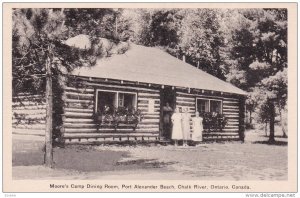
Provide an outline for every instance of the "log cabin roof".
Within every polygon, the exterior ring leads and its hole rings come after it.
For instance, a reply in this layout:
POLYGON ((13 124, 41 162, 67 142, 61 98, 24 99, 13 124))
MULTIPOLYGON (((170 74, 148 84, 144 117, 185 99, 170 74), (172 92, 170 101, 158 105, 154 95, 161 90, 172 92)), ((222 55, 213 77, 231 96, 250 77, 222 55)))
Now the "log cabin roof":
POLYGON ((72 74, 74 75, 99 78, 104 78, 147 83, 173 86, 199 89, 223 92, 244 95, 247 93, 229 83, 219 79, 185 62, 174 57, 158 48, 141 46, 141 45, 130 44, 128 50, 122 54, 115 54, 109 57, 98 59, 95 66, 89 67, 82 67, 74 70, 72 74))

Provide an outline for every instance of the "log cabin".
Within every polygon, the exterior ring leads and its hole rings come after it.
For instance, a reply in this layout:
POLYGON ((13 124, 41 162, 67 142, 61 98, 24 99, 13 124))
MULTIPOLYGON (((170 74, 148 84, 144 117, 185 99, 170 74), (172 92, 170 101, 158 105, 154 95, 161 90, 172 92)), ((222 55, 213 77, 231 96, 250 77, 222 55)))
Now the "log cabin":
POLYGON ((177 58, 158 48, 131 44, 126 52, 97 60, 96 65, 91 67, 82 67, 74 70, 68 79, 64 87, 63 100, 63 110, 60 140, 65 143, 80 142, 115 141, 135 141, 139 140, 146 141, 169 141, 171 130, 165 128, 163 107, 168 103, 171 108, 187 108, 191 116, 195 116, 195 112, 206 113, 216 113, 222 115, 226 120, 222 128, 206 128, 203 132, 203 141, 212 140, 244 140, 245 97, 246 92, 199 69, 177 58), (141 117, 134 127, 124 123, 112 125, 113 121, 103 121, 103 116, 99 121, 98 117, 99 113, 105 111, 105 108, 132 108, 139 111, 141 117))
MULTIPOLYGON (((61 96, 57 96, 53 105, 60 105, 60 110, 54 109, 55 122, 54 137, 63 144, 74 143, 87 143, 117 141, 170 141, 171 131, 164 121, 164 106, 168 103, 171 109, 179 108, 188 110, 193 118, 197 110, 202 116, 216 113, 226 120, 221 127, 211 127, 210 123, 203 130, 203 141, 216 140, 244 140, 245 97, 246 92, 199 69, 177 58, 158 48, 141 46, 129 43, 128 50, 113 54, 97 60, 96 65, 91 67, 82 67, 75 69, 72 73, 65 75, 61 96), (116 113, 116 109, 135 109, 135 113, 130 114, 134 119, 129 120, 129 116, 123 121, 124 114, 116 113), (114 109, 113 113, 104 114, 106 109, 114 109)), ((28 95, 17 96, 17 100, 13 98, 13 133, 43 137, 45 128, 45 102, 43 96, 32 96, 28 95), (32 97, 43 101, 38 103, 31 99, 32 97), (27 101, 23 100, 24 96, 27 101)))

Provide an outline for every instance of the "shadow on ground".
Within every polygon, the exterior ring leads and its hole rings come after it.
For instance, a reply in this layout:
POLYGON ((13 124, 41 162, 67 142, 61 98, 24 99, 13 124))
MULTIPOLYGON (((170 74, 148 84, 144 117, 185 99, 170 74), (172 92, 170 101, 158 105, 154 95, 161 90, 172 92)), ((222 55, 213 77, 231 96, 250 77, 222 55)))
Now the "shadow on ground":
POLYGON ((54 157, 55 164, 55 168, 70 169, 87 172, 100 171, 130 170, 143 169, 160 168, 164 168, 170 165, 175 164, 170 162, 161 162, 156 159, 139 159, 131 158, 130 153, 127 151, 103 150, 96 149, 92 146, 83 146, 75 145, 77 146, 72 146, 61 149, 62 148, 57 148, 54 157))
MULTIPOLYGON (((99 150, 95 150, 93 146, 81 145, 77 145, 75 146, 68 146, 64 148, 58 147, 54 148, 53 156, 54 160, 54 168, 59 169, 72 170, 82 172, 107 171, 132 170, 141 169, 164 168, 170 165, 175 164, 170 162, 161 162, 155 159, 137 159, 131 158, 128 151, 99 150)), ((15 152, 13 155, 13 166, 30 166, 43 165, 44 158, 43 151, 36 151, 34 152, 15 152)))
MULTIPOLYGON (((276 135, 273 137, 278 138, 282 138, 287 139, 288 137, 286 135, 286 137, 282 135, 276 135)), ((267 135, 262 135, 262 137, 269 138, 269 136, 267 135)))
POLYGON ((288 144, 288 142, 284 141, 277 141, 273 142, 265 141, 254 141, 253 144, 264 144, 268 145, 283 146, 287 146, 288 144))

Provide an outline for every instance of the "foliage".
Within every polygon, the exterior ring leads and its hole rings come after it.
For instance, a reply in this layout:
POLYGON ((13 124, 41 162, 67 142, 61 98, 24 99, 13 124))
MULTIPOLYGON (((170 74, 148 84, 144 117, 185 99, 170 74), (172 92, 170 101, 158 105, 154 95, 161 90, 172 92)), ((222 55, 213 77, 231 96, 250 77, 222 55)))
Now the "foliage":
MULTIPOLYGON (((50 10, 42 10, 38 9, 34 10, 30 9, 18 9, 13 11, 13 43, 12 60, 13 88, 13 92, 25 91, 28 92, 39 92, 45 85, 45 64, 47 59, 50 54, 49 47, 54 45, 54 40, 59 40, 60 35, 58 31, 63 31, 61 27, 61 23, 63 20, 63 16, 61 12, 50 12, 50 10)), ((58 58, 53 61, 52 67, 57 67, 58 58)))
POLYGON ((72 59, 76 60, 76 52, 64 45, 60 43, 60 40, 64 38, 65 27, 62 25, 65 18, 62 10, 38 9, 16 9, 13 13, 13 59, 12 69, 13 77, 13 91, 16 92, 22 91, 35 92, 44 92, 45 82, 45 75, 46 71, 45 66, 48 59, 51 63, 51 68, 54 76, 61 72, 61 64, 64 64, 68 67, 71 60, 67 57, 72 57, 72 59))
POLYGON ((208 130, 209 131, 214 130, 212 131, 218 130, 222 131, 224 128, 227 122, 227 118, 222 114, 213 112, 204 112, 200 113, 200 116, 203 117, 203 128, 208 130))
POLYGON ((116 42, 121 41, 126 41, 131 37, 130 23, 129 19, 123 16, 123 9, 116 9, 106 8, 108 9, 80 8, 75 9, 73 8, 69 8, 64 11, 66 18, 65 24, 68 28, 68 38, 73 37, 80 34, 89 35, 94 42, 99 38, 106 38, 112 40, 116 42))
POLYGON ((118 34, 123 35, 126 30, 125 22, 120 22, 119 25, 118 33, 114 32, 116 24, 115 21, 120 11, 111 9, 68 9, 13 9, 13 49, 12 53, 13 61, 12 67, 13 71, 13 92, 23 91, 36 92, 43 92, 45 85, 45 71, 46 60, 51 62, 52 77, 55 78, 60 74, 72 71, 76 67, 87 66, 95 64, 96 58, 101 55, 99 51, 99 37, 103 37, 108 38, 116 42, 124 38, 116 36, 118 34), (64 41, 81 34, 89 35, 91 41, 91 45, 89 49, 82 49, 66 45, 64 41))
POLYGON ((220 48, 223 43, 223 38, 219 29, 220 27, 219 22, 220 20, 219 11, 211 9, 150 9, 144 10, 133 10, 134 16, 133 18, 136 23, 137 28, 133 30, 134 34, 134 39, 137 43, 148 46, 159 46, 165 48, 166 51, 180 59, 185 55, 187 62, 206 71, 211 74, 216 76, 219 78, 224 79, 224 72, 221 66, 220 48))
POLYGON ((191 9, 185 11, 184 17, 182 21, 182 25, 180 29, 180 40, 179 45, 183 51, 186 57, 186 61, 191 64, 221 79, 225 79, 224 74, 221 67, 221 62, 220 49, 223 45, 223 36, 220 31, 219 16, 220 15, 219 10, 215 9, 191 9))
MULTIPOLYGON (((45 64, 48 59, 51 63, 52 75, 54 79, 63 71, 70 71, 74 68, 84 65, 93 65, 98 57, 108 53, 100 50, 101 43, 99 37, 107 38, 115 43, 129 40, 133 42, 147 46, 155 46, 163 48, 172 55, 181 59, 184 54, 187 62, 219 78, 227 81, 249 92, 246 103, 248 111, 258 116, 253 118, 257 122, 264 122, 270 119, 268 114, 270 101, 274 103, 280 118, 285 119, 281 114, 286 110, 287 98, 287 9, 281 9, 77 9, 70 8, 66 9, 14 9, 13 14, 13 88, 13 92, 43 92, 45 85, 45 64), (88 35, 92 46, 88 49, 72 48, 62 42, 70 38, 81 34, 88 35)), ((127 50, 124 48, 121 53, 127 50)), ((286 120, 281 120, 283 124, 286 120)))
MULTIPOLYGON (((73 9, 13 9, 13 16, 12 43, 12 74, 13 78, 12 83, 13 91, 13 95, 18 96, 18 93, 25 92, 33 94, 44 94, 48 99, 52 98, 53 106, 47 105, 51 110, 50 115, 52 122, 47 119, 46 128, 52 131, 53 125, 53 139, 59 138, 61 124, 62 124, 63 105, 62 96, 62 84, 64 84, 64 75, 67 74, 77 67, 94 65, 96 61, 102 54, 99 45, 100 41, 99 37, 106 37, 117 43, 123 38, 118 36, 118 33, 123 33, 123 26, 116 32, 112 27, 116 26, 116 20, 119 12, 111 9, 73 9), (91 43, 89 47, 83 48, 76 46, 71 46, 66 43, 69 39, 78 40, 84 32, 87 36, 87 40, 91 43), (54 88, 46 93, 46 84, 50 84, 49 79, 46 83, 46 77, 50 76, 54 88), (50 72, 45 68, 50 67, 50 72)), ((119 27, 123 24, 119 22, 119 27)), ((123 52, 127 50, 124 47, 123 52)))
POLYGON ((111 108, 107 107, 101 112, 96 112, 94 115, 94 119, 98 125, 99 127, 104 126, 113 126, 116 130, 120 124, 123 124, 132 125, 133 129, 135 130, 140 121, 144 118, 140 110, 133 108, 117 107, 119 108, 111 108))
POLYGON ((135 28, 133 31, 135 35, 134 40, 138 43, 147 46, 155 46, 174 47, 178 42, 179 37, 178 33, 182 17, 180 14, 178 9, 137 9, 131 12, 135 13, 133 14, 133 19, 135 22, 135 28))
POLYGON ((270 111, 269 102, 272 101, 280 113, 285 107, 287 99, 287 9, 244 9, 242 10, 228 10, 223 24, 223 29, 227 31, 226 35, 227 44, 225 48, 227 52, 224 56, 228 58, 225 63, 225 67, 228 72, 226 76, 228 81, 250 92, 246 102, 247 106, 247 111, 252 112, 256 111, 256 114, 260 116, 253 119, 259 122, 264 122, 270 120, 270 111))

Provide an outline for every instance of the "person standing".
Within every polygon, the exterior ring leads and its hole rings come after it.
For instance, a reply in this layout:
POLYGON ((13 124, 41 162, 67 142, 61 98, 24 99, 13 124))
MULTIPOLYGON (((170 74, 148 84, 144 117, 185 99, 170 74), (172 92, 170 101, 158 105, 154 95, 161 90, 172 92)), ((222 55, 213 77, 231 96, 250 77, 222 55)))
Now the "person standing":
POLYGON ((188 108, 184 108, 183 110, 182 117, 182 125, 183 141, 183 145, 184 147, 188 146, 187 142, 189 138, 190 134, 190 118, 191 118, 189 113, 188 112, 188 108))
POLYGON ((168 138, 166 139, 170 138, 171 122, 171 117, 173 110, 171 106, 170 106, 168 102, 167 102, 165 106, 163 108, 163 123, 164 137, 168 138))
POLYGON ((199 116, 199 112, 197 110, 196 115, 196 116, 192 118, 192 129, 193 127, 192 140, 195 142, 200 142, 202 141, 203 125, 203 118, 199 116))
POLYGON ((175 110, 172 116, 171 115, 171 120, 173 125, 172 126, 172 134, 171 139, 175 141, 175 146, 178 146, 178 140, 184 139, 183 138, 182 127, 182 117, 181 113, 180 113, 178 108, 175 108, 175 110))

